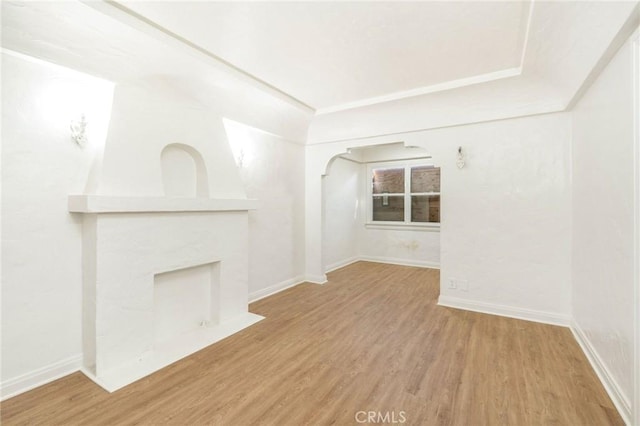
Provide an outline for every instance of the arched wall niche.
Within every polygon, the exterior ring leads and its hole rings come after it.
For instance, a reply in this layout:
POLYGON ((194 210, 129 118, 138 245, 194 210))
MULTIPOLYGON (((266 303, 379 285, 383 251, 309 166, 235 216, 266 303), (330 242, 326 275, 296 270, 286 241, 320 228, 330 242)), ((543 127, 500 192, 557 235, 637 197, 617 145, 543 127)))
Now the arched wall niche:
POLYGON ((169 197, 209 198, 208 172, 206 165, 199 151, 191 146, 180 143, 172 143, 164 147, 161 153, 161 166, 164 195, 169 197))

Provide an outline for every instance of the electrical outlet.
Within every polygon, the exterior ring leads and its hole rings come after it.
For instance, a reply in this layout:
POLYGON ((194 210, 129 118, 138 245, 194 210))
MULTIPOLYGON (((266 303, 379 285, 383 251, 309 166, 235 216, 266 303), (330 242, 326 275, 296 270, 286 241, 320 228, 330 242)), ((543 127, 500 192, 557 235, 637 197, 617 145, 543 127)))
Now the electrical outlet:
POLYGON ((457 289, 458 287, 458 285, 457 280, 456 280, 452 278, 450 279, 449 280, 449 284, 448 288, 451 289, 457 289))
POLYGON ((460 290, 463 291, 468 292, 468 280, 457 280, 457 283, 456 283, 460 290))

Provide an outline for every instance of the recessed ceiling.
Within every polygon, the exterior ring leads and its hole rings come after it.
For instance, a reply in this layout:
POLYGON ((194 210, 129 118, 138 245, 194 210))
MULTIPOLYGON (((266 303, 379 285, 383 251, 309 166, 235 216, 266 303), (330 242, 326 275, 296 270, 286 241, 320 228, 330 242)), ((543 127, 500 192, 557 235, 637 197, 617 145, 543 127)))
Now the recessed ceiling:
POLYGON ((522 1, 500 2, 288 2, 281 3, 241 2, 140 2, 126 1, 121 4, 167 30, 288 94, 320 112, 414 95, 517 74, 521 64, 531 3, 522 1))
POLYGON ((168 86, 182 97, 235 120, 294 141, 312 144, 392 134, 566 110, 637 27, 640 16, 640 2, 561 1, 517 2, 435 2, 401 3, 356 2, 268 3, 117 3, 110 1, 2 1, 2 47, 123 84, 141 84, 165 94, 168 86))

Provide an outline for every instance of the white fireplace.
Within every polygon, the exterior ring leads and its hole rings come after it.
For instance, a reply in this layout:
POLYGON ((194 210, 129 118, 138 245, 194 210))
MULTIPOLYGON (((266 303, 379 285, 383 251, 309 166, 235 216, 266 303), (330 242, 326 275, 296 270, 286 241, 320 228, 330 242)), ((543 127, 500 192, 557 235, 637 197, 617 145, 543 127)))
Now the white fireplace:
POLYGON ((154 328, 154 345, 158 345, 171 340, 176 336, 192 332, 201 327, 219 326, 220 298, 220 260, 206 264, 155 274, 153 290, 154 294, 153 308, 154 316, 153 320, 154 328))
POLYGON ((88 186, 90 194, 69 195, 69 211, 83 214, 83 338, 84 372, 105 389, 114 391, 255 323, 263 318, 248 312, 248 211, 256 207, 256 201, 245 199, 220 119, 203 110, 146 98, 144 92, 129 88, 117 88, 110 127, 100 172, 88 186))

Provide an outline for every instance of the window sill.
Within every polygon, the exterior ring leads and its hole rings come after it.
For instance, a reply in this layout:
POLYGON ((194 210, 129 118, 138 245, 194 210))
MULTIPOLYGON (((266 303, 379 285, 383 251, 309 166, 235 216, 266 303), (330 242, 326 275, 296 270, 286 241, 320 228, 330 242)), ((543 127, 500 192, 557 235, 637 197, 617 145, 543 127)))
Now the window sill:
POLYGON ((436 232, 440 232, 440 223, 426 223, 422 224, 412 223, 405 223, 383 222, 369 222, 364 225, 366 229, 392 230, 405 231, 417 231, 436 232))

